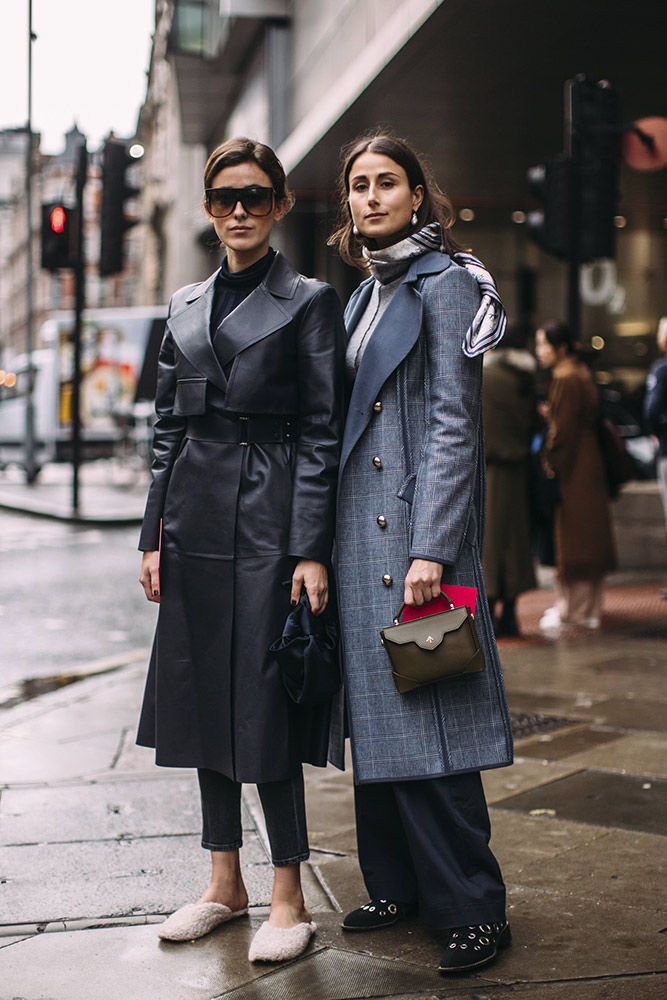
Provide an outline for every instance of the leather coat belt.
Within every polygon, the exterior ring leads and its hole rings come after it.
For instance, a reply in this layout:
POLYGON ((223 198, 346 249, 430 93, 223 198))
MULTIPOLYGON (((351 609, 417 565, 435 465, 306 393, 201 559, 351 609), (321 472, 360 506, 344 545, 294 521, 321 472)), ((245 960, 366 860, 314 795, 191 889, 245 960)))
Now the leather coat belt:
POLYGON ((189 416, 186 428, 186 437, 197 440, 233 443, 241 445, 289 442, 297 440, 297 419, 293 417, 243 416, 230 418, 219 416, 189 416))

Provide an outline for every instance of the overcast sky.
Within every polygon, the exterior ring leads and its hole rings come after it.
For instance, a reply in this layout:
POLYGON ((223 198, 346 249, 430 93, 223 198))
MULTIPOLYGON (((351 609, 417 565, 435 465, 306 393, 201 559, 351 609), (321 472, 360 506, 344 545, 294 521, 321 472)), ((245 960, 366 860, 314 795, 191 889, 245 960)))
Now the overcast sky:
MULTIPOLYGON (((57 153, 64 148, 64 135, 75 123, 87 137, 89 150, 96 150, 111 129, 120 137, 134 134, 139 109, 145 98, 155 0, 33 0, 33 31, 37 38, 33 45, 32 128, 42 135, 42 152, 57 153)), ((28 98, 28 0, 0 0, 0 129, 25 126, 27 120, 28 98)))

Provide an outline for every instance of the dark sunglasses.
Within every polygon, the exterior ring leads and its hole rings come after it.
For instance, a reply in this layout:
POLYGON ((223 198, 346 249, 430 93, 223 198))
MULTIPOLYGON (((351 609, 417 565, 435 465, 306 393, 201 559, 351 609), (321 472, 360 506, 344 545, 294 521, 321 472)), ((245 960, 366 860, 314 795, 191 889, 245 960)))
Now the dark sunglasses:
POLYGON ((248 215, 261 217, 270 214, 274 204, 274 190, 270 187, 251 186, 242 188, 224 187, 209 188, 205 190, 206 205, 210 215, 215 218, 223 218, 231 215, 239 201, 248 215))

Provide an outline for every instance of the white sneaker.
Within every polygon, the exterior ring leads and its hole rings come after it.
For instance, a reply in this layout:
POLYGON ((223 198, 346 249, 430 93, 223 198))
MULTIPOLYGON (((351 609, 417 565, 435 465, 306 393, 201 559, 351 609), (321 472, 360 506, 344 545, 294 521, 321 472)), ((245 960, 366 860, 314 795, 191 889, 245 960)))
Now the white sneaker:
POLYGON ((561 624, 561 619, 559 609, 557 606, 552 606, 545 611, 539 621, 539 627, 543 629, 549 629, 558 628, 561 624))

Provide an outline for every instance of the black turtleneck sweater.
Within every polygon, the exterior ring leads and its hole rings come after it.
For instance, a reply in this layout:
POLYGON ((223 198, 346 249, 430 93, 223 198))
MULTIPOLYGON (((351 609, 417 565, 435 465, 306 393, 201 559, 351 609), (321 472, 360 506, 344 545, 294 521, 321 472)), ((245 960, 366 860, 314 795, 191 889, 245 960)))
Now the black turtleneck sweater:
POLYGON ((227 257, 223 261, 215 283, 214 296, 211 314, 210 334, 213 339, 218 328, 222 322, 261 282, 267 273, 275 256, 275 251, 270 248, 266 255, 246 269, 232 273, 227 268, 227 257))

